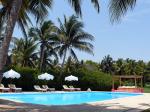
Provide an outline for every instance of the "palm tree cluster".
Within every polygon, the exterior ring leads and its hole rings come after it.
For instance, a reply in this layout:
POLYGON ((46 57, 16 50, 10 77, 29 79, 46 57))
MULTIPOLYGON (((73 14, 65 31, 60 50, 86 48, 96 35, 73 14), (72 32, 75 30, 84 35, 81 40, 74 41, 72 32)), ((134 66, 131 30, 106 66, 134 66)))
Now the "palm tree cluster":
MULTIPOLYGON (((6 65, 7 55, 9 50, 9 46, 12 39, 12 35, 16 24, 18 24, 20 27, 26 39, 22 39, 21 41, 29 40, 31 41, 33 40, 28 39, 27 31, 28 27, 32 22, 30 16, 35 17, 37 23, 41 21, 48 15, 48 11, 53 5, 54 0, 0 0, 0 81, 2 78, 2 73, 5 63, 6 65), (4 31, 3 36, 1 33, 1 29, 5 30, 4 31), (5 26, 4 28, 2 27, 5 26)), ((92 46, 90 44, 83 41, 80 41, 80 36, 85 37, 83 32, 78 31, 74 33, 74 28, 68 30, 63 28, 66 27, 71 28, 69 24, 65 24, 66 22, 63 23, 66 25, 62 25, 60 21, 60 29, 57 33, 59 34, 59 38, 55 39, 55 42, 51 42, 57 46, 55 50, 60 48, 62 49, 58 51, 60 56, 60 57, 64 56, 63 62, 65 61, 66 55, 69 50, 71 55, 77 60, 77 58, 73 50, 73 48, 75 48, 91 53, 92 46), (71 35, 69 33, 69 32, 73 34, 71 35), (63 38, 66 37, 65 39, 63 38), (74 41, 73 43, 71 42, 74 41), (84 47, 87 46, 89 47, 84 47)), ((117 21, 120 20, 121 15, 125 15, 128 10, 129 9, 133 9, 136 3, 136 0, 110 0, 110 11, 111 19, 113 22, 117 20, 117 21)), ((40 61, 39 65, 40 69, 45 68, 43 67, 47 66, 42 64, 49 60, 49 51, 47 52, 46 53, 48 47, 48 49, 53 46, 48 46, 47 41, 49 44, 49 40, 47 40, 47 36, 44 36, 43 35, 41 39, 41 34, 44 35, 45 32, 47 35, 47 31, 41 32, 42 30, 40 26, 39 28, 35 28, 31 29, 33 30, 31 37, 34 33, 39 36, 35 37, 39 40, 41 53, 40 51, 40 61), (43 57, 46 56, 47 58, 43 57)), ((68 2, 74 10, 75 11, 77 15, 82 16, 82 4, 83 0, 68 0, 68 2)), ((90 1, 94 6, 96 9, 98 13, 100 10, 99 0, 90 0, 90 1)), ((20 61, 22 62, 22 66, 26 66, 27 62, 25 61, 26 62, 20 61)), ((81 27, 82 29, 82 24, 79 23, 79 31, 81 27)), ((92 40, 91 36, 85 36, 88 37, 88 40, 92 40)), ((50 52, 53 52, 52 47, 50 51, 50 52)), ((53 26, 52 22, 50 24, 53 26)), ((51 33, 52 33, 53 36, 53 30, 51 33)), ((14 51, 12 52, 15 52, 15 48, 14 51)))
MULTIPOLYGON (((28 29, 28 25, 32 23, 32 22, 29 15, 33 16, 35 17, 37 22, 41 21, 42 20, 48 15, 48 11, 52 6, 54 1, 52 0, 0 0, 0 7, 1 5, 0 12, 0 30, 2 26, 5 25, 5 34, 3 39, 1 43, 0 52, 0 79, 2 79, 2 74, 3 68, 6 63, 8 51, 11 39, 12 39, 12 35, 16 24, 17 22, 18 24, 25 35, 27 38, 26 31, 27 27, 28 29)), ((68 0, 69 4, 72 6, 76 13, 76 14, 81 16, 82 15, 81 4, 82 1, 80 0, 68 0)), ((94 6, 99 13, 99 4, 98 0, 91 0, 91 3, 95 5, 94 6)))
POLYGON ((59 66, 60 62, 58 61, 62 59, 62 63, 61 67, 64 68, 65 61, 67 66, 69 67, 67 68, 71 68, 69 63, 72 63, 74 59, 74 63, 78 62, 78 57, 74 50, 78 50, 93 54, 93 46, 90 42, 95 38, 90 34, 88 33, 83 30, 84 24, 80 21, 79 21, 77 17, 73 15, 74 16, 68 17, 70 18, 65 17, 63 22, 59 19, 58 18, 59 26, 53 25, 55 24, 51 21, 45 21, 40 24, 39 27, 31 27, 28 33, 28 37, 20 38, 14 38, 12 42, 13 42, 13 46, 11 49, 11 64, 13 65, 17 65, 23 67, 28 67, 39 68, 40 71, 43 72, 54 65, 55 65, 59 66))
POLYGON ((138 61, 131 59, 128 58, 124 60, 124 59, 113 60, 114 59, 110 57, 110 55, 106 56, 105 56, 103 60, 101 62, 99 67, 102 72, 103 70, 103 72, 115 75, 144 75, 146 72, 149 65, 149 64, 144 62, 141 60, 138 61))
POLYGON ((28 38, 26 37, 24 38, 19 38, 21 39, 17 38, 14 38, 13 41, 13 46, 12 50, 11 55, 12 64, 17 65, 17 64, 23 67, 30 66, 35 66, 34 60, 36 57, 37 52, 35 52, 36 48, 37 48, 37 44, 35 42, 32 38, 28 38))

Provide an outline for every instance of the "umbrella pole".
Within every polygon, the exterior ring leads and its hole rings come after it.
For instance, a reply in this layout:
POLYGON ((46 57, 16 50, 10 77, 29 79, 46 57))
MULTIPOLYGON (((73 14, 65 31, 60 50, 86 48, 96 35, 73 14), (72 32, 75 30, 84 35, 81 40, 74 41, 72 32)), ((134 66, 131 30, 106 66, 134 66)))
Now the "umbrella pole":
POLYGON ((10 77, 10 84, 12 84, 12 79, 10 77))

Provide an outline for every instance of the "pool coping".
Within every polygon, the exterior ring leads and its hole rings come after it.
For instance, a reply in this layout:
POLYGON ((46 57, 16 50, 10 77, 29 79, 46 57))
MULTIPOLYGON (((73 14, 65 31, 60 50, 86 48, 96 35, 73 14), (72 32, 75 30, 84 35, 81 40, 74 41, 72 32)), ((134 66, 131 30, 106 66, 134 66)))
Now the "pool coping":
MULTIPOLYGON (((34 104, 29 104, 17 102, 12 101, 8 100, 4 100, 0 99, 0 100, 5 102, 4 104, 9 106, 14 105, 12 106, 16 108, 15 109, 17 112, 17 107, 14 106, 20 105, 22 107, 26 107, 28 108, 24 110, 22 111, 25 112, 32 112, 32 107, 38 110, 40 110, 35 112, 40 112, 44 110, 44 109, 48 109, 45 111, 52 112, 77 112, 75 111, 82 112, 141 112, 143 110, 150 108, 150 94, 148 93, 143 93, 143 95, 140 95, 123 98, 120 98, 109 100, 94 102, 90 103, 73 105, 63 106, 53 106, 34 104), (30 109, 31 107, 31 111, 28 110, 29 107, 30 109), (141 103, 144 103, 144 105, 141 105, 141 103), (97 111, 94 111, 95 110, 97 111)), ((19 110, 19 112, 22 112, 20 109, 19 110)), ((24 93, 28 93, 30 92, 26 92, 24 93)), ((7 112, 7 111, 8 110, 4 111, 7 112)))
MULTIPOLYGON (((91 104, 98 103, 102 103, 106 101, 109 101, 117 99, 120 100, 118 99, 122 99, 130 97, 135 97, 141 95, 143 95, 143 93, 138 93, 124 92, 116 92, 102 91, 74 91, 70 93, 81 93, 92 92, 90 93, 95 92, 99 92, 114 93, 119 93, 117 94, 121 93, 134 94, 138 94, 135 96, 128 96, 124 97, 116 98, 109 99, 100 101, 94 101, 78 104, 69 104, 68 106, 71 105, 76 105, 91 104)), ((52 93, 53 94, 58 93, 62 94, 60 93, 64 94, 62 93, 68 93, 68 94, 71 92, 61 91, 56 91, 52 92, 25 92, 11 93, 0 93, 0 94, 4 95, 2 94, 6 95, 4 94, 38 94, 41 93, 39 94, 48 93, 52 93)), ((0 98, 0 99, 14 102, 18 103, 29 104, 37 105, 52 106, 66 106, 68 105, 47 105, 41 104, 27 103, 19 100, 15 100, 7 98, 0 98)))

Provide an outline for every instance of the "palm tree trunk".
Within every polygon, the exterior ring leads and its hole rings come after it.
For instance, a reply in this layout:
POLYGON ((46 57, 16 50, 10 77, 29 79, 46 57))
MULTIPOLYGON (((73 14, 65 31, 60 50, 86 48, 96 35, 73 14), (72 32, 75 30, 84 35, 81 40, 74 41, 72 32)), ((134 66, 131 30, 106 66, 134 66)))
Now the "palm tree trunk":
POLYGON ((45 50, 44 52, 45 48, 44 50, 44 45, 41 45, 41 49, 40 58, 40 66, 39 64, 40 72, 44 71, 43 70, 43 66, 44 54, 45 50))
POLYGON ((9 47, 13 32, 16 22, 18 18, 19 12, 22 4, 22 0, 13 0, 12 2, 12 6, 10 12, 7 22, 7 26, 6 27, 4 39, 2 43, 2 45, 0 49, 0 83, 2 79, 2 74, 3 68, 6 63, 8 51, 9 47))
POLYGON ((61 65, 61 69, 59 79, 58 81, 60 81, 60 85, 62 85, 62 78, 61 80, 64 68, 65 61, 67 53, 67 49, 66 48, 65 53, 63 59, 63 61, 61 65))
POLYGON ((65 50, 65 52, 63 60, 61 67, 64 68, 64 65, 67 53, 67 50, 65 50))

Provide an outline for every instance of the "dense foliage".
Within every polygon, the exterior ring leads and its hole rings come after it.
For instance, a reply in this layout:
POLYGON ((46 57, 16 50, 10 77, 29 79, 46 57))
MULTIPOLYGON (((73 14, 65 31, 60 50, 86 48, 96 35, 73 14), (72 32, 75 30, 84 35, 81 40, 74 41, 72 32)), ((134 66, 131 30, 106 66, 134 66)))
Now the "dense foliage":
MULTIPOLYGON (((61 91, 62 87, 59 82, 62 82, 62 84, 71 85, 82 88, 82 90, 88 90, 86 89, 90 88, 93 90, 98 90, 107 91, 111 90, 112 84, 112 76, 115 75, 143 75, 145 80, 143 81, 146 83, 150 82, 150 74, 149 63, 145 63, 142 61, 137 61, 129 59, 124 60, 124 59, 113 60, 110 56, 106 56, 100 63, 97 63, 90 60, 84 61, 80 61, 76 62, 73 58, 69 57, 65 64, 63 68, 58 64, 53 64, 53 66, 49 66, 47 70, 44 72, 47 72, 55 76, 54 80, 46 81, 42 81, 37 78, 40 73, 39 69, 35 68, 23 67, 19 66, 11 67, 8 68, 12 68, 21 74, 21 78, 19 79, 13 80, 13 83, 20 87, 23 87, 23 90, 33 90, 33 85, 38 84, 38 85, 47 84, 51 87, 55 87, 57 89, 61 91), (70 82, 64 81, 65 77, 71 74, 78 77, 79 81, 70 82), (112 70, 111 74, 108 68, 106 70, 107 61, 108 61, 108 65, 111 65, 112 70), (60 72, 62 72, 62 76, 61 79, 59 78, 60 72), (110 57, 112 64, 110 64, 110 59, 105 59, 109 57, 110 57)), ((125 85, 130 86, 134 84, 134 81, 131 80, 122 82, 125 85)), ((3 78, 3 83, 7 85, 12 80, 3 78)), ((118 84, 118 82, 117 81, 116 84, 116 88, 118 84)), ((107 66, 108 67, 110 67, 111 66, 107 66)))
MULTIPOLYGON (((65 69, 62 75, 63 76, 61 80, 62 82, 63 84, 70 85, 74 85, 75 87, 79 87, 83 89, 81 90, 88 90, 86 89, 91 88, 93 90, 100 90, 107 91, 111 90, 112 80, 112 76, 108 74, 98 71, 92 71, 87 69, 86 67, 80 66, 80 68, 75 68, 77 69, 69 72, 68 72, 66 68, 65 69), (65 76, 71 75, 69 74, 73 74, 79 78, 79 81, 75 82, 76 81, 72 82, 64 81, 65 76)), ((46 81, 40 80, 37 78, 40 73, 37 69, 35 69, 27 67, 16 67, 13 69, 21 74, 21 78, 19 79, 9 79, 3 78, 2 84, 3 83, 4 83, 6 87, 9 83, 13 83, 15 84, 19 87, 21 87, 24 89, 22 90, 29 91, 34 90, 33 87, 33 85, 38 84, 38 85, 47 84, 50 86, 48 87, 55 87, 57 89, 61 90, 62 88, 59 82, 60 80, 57 79, 59 79, 60 69, 58 68, 48 70, 47 72, 55 76, 55 79, 51 81, 46 81)))

